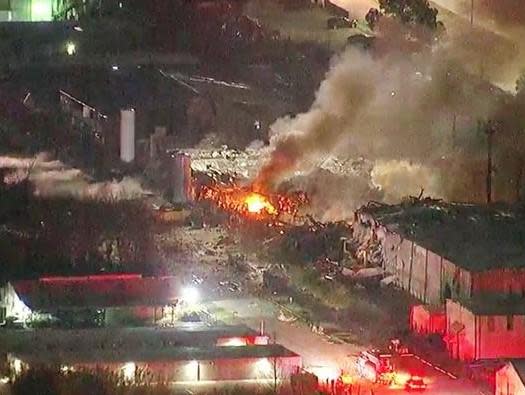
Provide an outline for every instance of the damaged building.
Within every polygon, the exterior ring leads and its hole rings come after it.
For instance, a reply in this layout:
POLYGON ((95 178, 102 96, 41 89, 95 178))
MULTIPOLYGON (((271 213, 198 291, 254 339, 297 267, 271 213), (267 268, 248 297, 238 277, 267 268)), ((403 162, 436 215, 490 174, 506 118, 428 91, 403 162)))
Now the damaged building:
MULTIPOLYGON (((436 306, 445 305, 446 327, 435 330, 444 333, 451 356, 464 360, 488 358, 525 357, 525 337, 522 330, 525 320, 523 301, 525 294, 525 252, 523 245, 525 238, 525 213, 522 209, 501 205, 487 207, 472 205, 438 202, 429 199, 402 203, 398 205, 371 204, 358 210, 354 227, 357 236, 364 240, 375 239, 382 245, 382 267, 388 273, 394 275, 396 284, 426 304, 436 306), (498 341, 502 336, 512 340, 504 344, 498 341)), ((443 310, 431 309, 439 312, 443 310)))

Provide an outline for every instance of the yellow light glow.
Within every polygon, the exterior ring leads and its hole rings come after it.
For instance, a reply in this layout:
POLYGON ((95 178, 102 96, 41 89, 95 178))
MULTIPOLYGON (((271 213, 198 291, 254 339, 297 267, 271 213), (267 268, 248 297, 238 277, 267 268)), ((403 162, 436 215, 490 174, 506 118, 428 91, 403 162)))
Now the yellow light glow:
POLYGON ((199 369, 200 371, 199 362, 196 360, 191 360, 193 361, 189 361, 184 367, 184 370, 185 376, 187 380, 195 381, 199 381, 199 369))
POLYGON ((258 377, 258 378, 267 377, 271 375, 272 375, 273 369, 272 363, 266 358, 261 358, 255 362, 255 370, 258 377))
POLYGON ((31 21, 35 22, 36 21, 52 21, 52 0, 33 0, 31 3, 31 21))
POLYGON ((246 196, 244 202, 249 213, 260 214, 264 209, 268 214, 272 215, 276 213, 276 210, 273 205, 269 202, 267 198, 262 195, 258 193, 253 192, 246 196))
POLYGON ((190 286, 182 289, 181 299, 184 302, 188 305, 194 305, 198 303, 200 299, 200 294, 198 289, 190 286))
POLYGON ((353 378, 349 373, 345 373, 341 375, 341 382, 345 385, 349 385, 353 383, 353 378))
POLYGON ((13 358, 15 359, 12 362, 12 366, 13 372, 17 375, 21 374, 21 373, 23 369, 23 364, 21 360, 17 358, 13 358))
POLYGON ((135 377, 136 366, 134 362, 128 362, 123 365, 122 369, 122 373, 125 380, 130 382, 134 381, 135 377))
POLYGON ((74 55, 76 52, 76 47, 75 43, 71 42, 68 42, 66 45, 66 53, 70 56, 74 55))
POLYGON ((244 339, 240 337, 234 337, 230 338, 224 339, 217 345, 222 346, 232 346, 236 347, 241 346, 246 346, 247 344, 246 339, 244 339))

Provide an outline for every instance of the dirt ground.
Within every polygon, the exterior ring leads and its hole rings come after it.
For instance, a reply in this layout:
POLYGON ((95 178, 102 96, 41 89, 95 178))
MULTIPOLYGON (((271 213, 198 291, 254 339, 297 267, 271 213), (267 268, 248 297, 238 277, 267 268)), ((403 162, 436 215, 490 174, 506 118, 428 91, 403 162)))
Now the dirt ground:
MULTIPOLYGON (((343 290, 342 298, 348 298, 343 308, 333 309, 328 302, 309 290, 292 276, 287 291, 272 294, 263 288, 263 272, 277 263, 266 259, 262 251, 262 242, 259 251, 254 250, 254 246, 240 240, 239 235, 222 226, 209 228, 171 227, 167 232, 157 235, 158 245, 170 270, 184 278, 186 282, 193 284, 205 292, 203 298, 207 300, 248 296, 261 296, 269 300, 282 304, 311 323, 319 323, 342 336, 345 342, 363 345, 377 344, 404 331, 408 327, 409 307, 413 300, 404 293, 392 288, 381 288, 377 286, 365 287, 339 283, 326 283, 327 288, 336 286, 343 290)), ((284 267, 289 267, 287 262, 283 261, 284 267)), ((298 266, 294 265, 294 270, 300 270, 298 266)))

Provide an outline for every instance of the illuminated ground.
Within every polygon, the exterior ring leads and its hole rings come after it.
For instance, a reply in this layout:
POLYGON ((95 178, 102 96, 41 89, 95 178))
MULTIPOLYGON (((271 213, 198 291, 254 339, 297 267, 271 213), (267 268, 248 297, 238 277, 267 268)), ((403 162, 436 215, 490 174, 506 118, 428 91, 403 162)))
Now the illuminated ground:
MULTIPOLYGON (((313 333, 307 325, 299 322, 290 323, 282 322, 277 319, 278 313, 278 308, 268 302, 253 298, 231 299, 214 302, 214 305, 228 311, 232 311, 232 321, 245 323, 255 329, 259 329, 261 320, 264 320, 266 332, 275 337, 277 342, 302 356, 304 367, 316 371, 319 376, 331 377, 336 375, 340 367, 352 367, 355 359, 355 355, 360 351, 359 347, 348 344, 332 344, 326 337, 313 333)), ((453 379, 431 367, 412 357, 403 358, 399 370, 405 370, 423 376, 428 381, 429 387, 425 393, 433 395, 478 395, 481 391, 467 381, 460 379, 453 379)), ((373 389, 375 395, 384 394, 401 394, 408 393, 402 388, 390 388, 374 386, 362 381, 360 389, 373 389)))

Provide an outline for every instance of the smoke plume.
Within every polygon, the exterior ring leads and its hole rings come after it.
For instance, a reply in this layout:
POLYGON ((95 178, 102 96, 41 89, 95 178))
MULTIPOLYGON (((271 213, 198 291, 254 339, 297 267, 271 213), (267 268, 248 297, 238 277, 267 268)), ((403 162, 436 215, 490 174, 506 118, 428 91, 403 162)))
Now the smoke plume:
MULTIPOLYGON (((332 157, 354 158, 363 157, 372 163, 372 171, 357 182, 354 176, 326 184, 326 188, 312 188, 323 198, 330 199, 330 195, 340 195, 339 191, 358 185, 361 192, 354 194, 356 200, 346 199, 347 207, 353 207, 379 192, 385 200, 396 201, 409 194, 418 195, 421 189, 433 197, 449 198, 451 190, 455 199, 474 195, 469 191, 460 189, 475 186, 456 184, 456 179, 465 180, 470 166, 455 166, 457 162, 479 163, 485 156, 483 133, 479 132, 477 125, 480 119, 490 119, 504 96, 502 92, 481 79, 466 72, 460 65, 464 55, 453 40, 445 38, 432 45, 417 40, 400 26, 389 20, 383 26, 374 51, 367 52, 351 47, 334 58, 325 79, 320 86, 310 110, 292 117, 279 118, 271 127, 269 156, 254 182, 259 189, 276 188, 285 181, 289 182, 299 175, 303 178, 297 184, 308 190, 305 179, 320 162, 332 157), (447 174, 449 168, 454 168, 457 174, 447 174)), ((311 178, 312 185, 321 185, 317 176, 311 178)), ((476 62, 471 53, 469 61, 476 62)))

